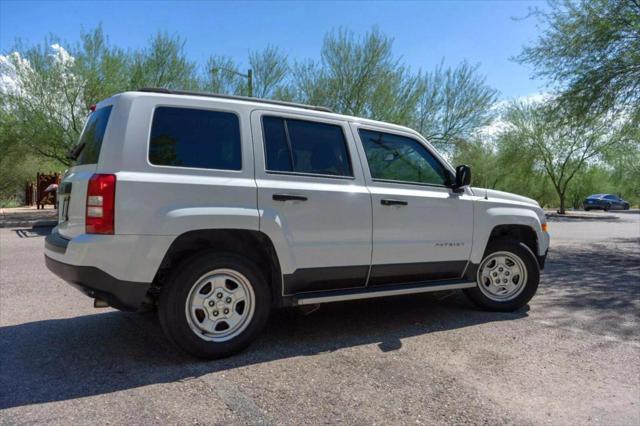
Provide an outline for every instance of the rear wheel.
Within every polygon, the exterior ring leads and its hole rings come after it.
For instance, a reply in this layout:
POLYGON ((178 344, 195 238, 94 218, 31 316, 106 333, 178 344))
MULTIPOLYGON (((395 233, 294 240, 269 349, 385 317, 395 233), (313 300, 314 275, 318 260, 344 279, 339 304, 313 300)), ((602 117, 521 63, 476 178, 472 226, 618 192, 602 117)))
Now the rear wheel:
POLYGON ((526 245, 520 242, 509 240, 498 240, 491 243, 488 247, 477 271, 477 287, 465 290, 466 295, 478 306, 485 309, 495 311, 513 311, 527 304, 535 294, 539 281, 539 267, 536 257, 526 245))
POLYGON ((221 253, 207 252, 192 257, 180 263, 171 274, 160 295, 158 311, 161 325, 168 338, 185 351, 197 357, 212 359, 225 357, 239 352, 252 342, 266 324, 271 304, 269 287, 259 267, 246 259, 231 253, 221 253))

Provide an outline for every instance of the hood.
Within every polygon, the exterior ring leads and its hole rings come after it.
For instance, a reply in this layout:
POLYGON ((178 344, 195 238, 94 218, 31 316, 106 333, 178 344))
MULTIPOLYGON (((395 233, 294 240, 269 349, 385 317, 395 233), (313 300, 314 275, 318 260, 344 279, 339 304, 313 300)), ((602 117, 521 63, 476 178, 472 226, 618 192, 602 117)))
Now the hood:
POLYGON ((514 201, 531 205, 539 208, 538 202, 530 198, 515 194, 496 190, 476 187, 471 187, 472 190, 475 196, 484 197, 486 193, 487 199, 514 201))

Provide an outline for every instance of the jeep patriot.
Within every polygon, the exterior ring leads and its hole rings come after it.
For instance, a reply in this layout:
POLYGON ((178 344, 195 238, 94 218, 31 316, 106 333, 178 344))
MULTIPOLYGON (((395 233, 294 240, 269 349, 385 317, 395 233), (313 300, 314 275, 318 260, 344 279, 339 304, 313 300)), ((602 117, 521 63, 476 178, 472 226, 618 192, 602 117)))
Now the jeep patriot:
POLYGON ((190 354, 204 358, 226 357, 245 348, 260 332, 273 308, 437 291, 462 289, 477 307, 495 311, 512 311, 525 305, 535 294, 549 245, 545 213, 534 200, 509 193, 470 187, 471 172, 469 166, 452 167, 419 133, 402 126, 332 113, 325 108, 276 101, 159 89, 145 89, 116 95, 94 106, 77 145, 70 154, 76 160, 59 185, 59 222, 44 242, 47 268, 94 299, 95 306, 109 306, 126 311, 157 308, 161 326, 172 342, 190 354))

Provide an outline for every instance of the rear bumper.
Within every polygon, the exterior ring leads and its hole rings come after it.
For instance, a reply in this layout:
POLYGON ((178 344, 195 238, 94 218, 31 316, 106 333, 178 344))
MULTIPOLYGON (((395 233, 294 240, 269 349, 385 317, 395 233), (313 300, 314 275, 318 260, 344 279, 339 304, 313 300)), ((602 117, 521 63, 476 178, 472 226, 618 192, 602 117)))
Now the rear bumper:
POLYGON ((103 235, 82 234, 70 239, 62 236, 55 227, 45 239, 44 250, 46 266, 55 274, 90 297, 102 299, 114 307, 123 310, 138 310, 147 299, 147 293, 149 289, 164 255, 173 237, 161 236, 103 235))
MULTIPOLYGON (((117 309, 126 310, 139 310, 146 297, 150 284, 148 283, 130 282, 119 280, 97 268, 89 266, 79 266, 67 264, 53 259, 45 255, 45 260, 47 268, 55 274, 90 297, 104 300, 117 309)), ((48 244, 52 244, 49 240, 48 244)))
POLYGON ((175 237, 171 236, 143 235, 122 235, 80 234, 70 238, 59 233, 58 229, 54 228, 51 233, 46 237, 44 245, 44 253, 47 257, 65 264, 83 267, 95 267, 118 280, 127 282, 152 283, 155 276, 166 253, 175 237))

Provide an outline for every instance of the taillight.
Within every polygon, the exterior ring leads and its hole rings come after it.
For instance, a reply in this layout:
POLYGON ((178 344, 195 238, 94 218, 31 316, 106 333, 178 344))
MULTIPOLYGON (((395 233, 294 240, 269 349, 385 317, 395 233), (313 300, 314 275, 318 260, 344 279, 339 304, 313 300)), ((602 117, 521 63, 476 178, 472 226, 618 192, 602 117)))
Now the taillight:
POLYGON ((112 174, 94 174, 89 180, 86 200, 85 231, 89 234, 114 234, 115 200, 116 176, 112 174))

